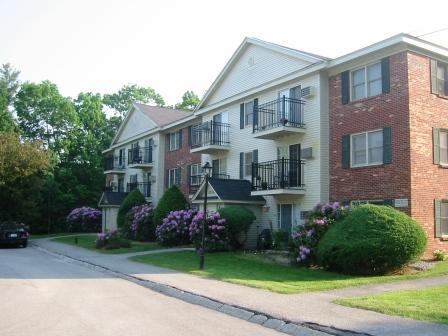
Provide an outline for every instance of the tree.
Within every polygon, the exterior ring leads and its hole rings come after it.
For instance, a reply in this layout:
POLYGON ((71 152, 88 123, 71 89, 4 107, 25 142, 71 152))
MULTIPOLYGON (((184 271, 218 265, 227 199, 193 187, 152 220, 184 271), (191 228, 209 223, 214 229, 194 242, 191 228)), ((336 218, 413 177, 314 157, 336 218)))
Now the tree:
POLYGON ((103 103, 107 106, 113 109, 119 113, 123 117, 127 113, 134 103, 154 104, 158 106, 164 106, 165 104, 164 100, 161 95, 155 92, 155 90, 150 87, 140 87, 134 84, 132 85, 129 84, 122 87, 117 93, 109 94, 105 94, 103 98, 103 103))
POLYGON ((40 219, 41 190, 44 183, 43 174, 50 170, 52 166, 51 154, 42 148, 41 143, 37 142, 21 141, 19 135, 15 133, 8 133, 4 132, 0 134, 0 220, 5 219, 19 220, 31 224, 33 229, 40 219))
POLYGON ((182 102, 177 104, 176 104, 175 108, 178 109, 189 110, 193 110, 199 105, 200 101, 199 97, 192 91, 186 91, 182 97, 182 102))
POLYGON ((0 69, 0 131, 10 132, 12 131, 16 131, 16 126, 12 115, 11 106, 17 92, 19 85, 18 77, 20 73, 18 70, 13 69, 9 63, 7 63, 2 65, 0 69))
POLYGON ((14 104, 18 119, 21 132, 24 137, 33 140, 38 140, 45 141, 47 147, 57 153, 58 158, 67 151, 68 139, 69 134, 78 126, 78 118, 72 103, 70 99, 62 96, 59 92, 55 84, 48 81, 37 84, 28 82, 21 85, 19 92, 17 94, 14 104))
POLYGON ((51 166, 50 153, 42 149, 41 143, 37 142, 21 141, 18 135, 14 133, 5 133, 0 133, 0 185, 9 184, 14 182, 18 179, 27 177, 39 172, 48 170, 51 166))

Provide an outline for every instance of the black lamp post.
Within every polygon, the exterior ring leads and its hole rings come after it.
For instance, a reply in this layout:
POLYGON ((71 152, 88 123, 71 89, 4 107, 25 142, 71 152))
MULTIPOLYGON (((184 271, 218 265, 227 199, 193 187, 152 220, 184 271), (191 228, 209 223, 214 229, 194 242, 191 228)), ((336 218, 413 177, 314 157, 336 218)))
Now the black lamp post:
POLYGON ((207 161, 203 167, 202 168, 205 176, 204 197, 204 216, 202 224, 202 235, 200 253, 200 259, 199 268, 200 270, 204 269, 204 264, 205 242, 205 227, 207 219, 207 205, 208 189, 208 185, 209 175, 212 169, 212 167, 208 161, 207 161))

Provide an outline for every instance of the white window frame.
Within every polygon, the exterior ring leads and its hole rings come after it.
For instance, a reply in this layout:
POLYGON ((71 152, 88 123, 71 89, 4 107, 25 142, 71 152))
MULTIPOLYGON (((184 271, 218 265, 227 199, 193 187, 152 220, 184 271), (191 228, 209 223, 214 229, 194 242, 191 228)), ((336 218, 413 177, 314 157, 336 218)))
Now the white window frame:
POLYGON ((244 177, 248 177, 252 176, 252 168, 253 156, 253 152, 251 151, 249 152, 245 152, 243 157, 244 157, 243 167, 244 177))
POLYGON ((444 153, 448 153, 448 130, 444 129, 440 129, 439 132, 439 164, 445 166, 447 166, 448 164, 448 154, 446 154, 444 155, 447 157, 445 162, 442 159, 442 154, 444 150, 446 152, 444 153), (442 135, 447 138, 447 142, 446 140, 447 145, 444 145, 442 141, 441 142, 442 135))
POLYGON ((446 63, 437 61, 436 73, 437 87, 437 94, 444 97, 448 96, 448 91, 447 93, 445 89, 446 87, 446 82, 448 79, 448 64, 446 63))
MULTIPOLYGON (((445 222, 448 222, 448 217, 445 217, 444 218, 442 209, 440 209, 440 211, 441 215, 439 219, 440 221, 440 237, 448 235, 448 224, 445 222), (443 223, 444 222, 446 223, 443 223)), ((447 207, 448 209, 448 200, 444 199, 440 199, 440 206, 443 207, 447 207)), ((436 218, 435 219, 436 221, 436 218)))
POLYGON ((379 165, 383 164, 383 160, 381 157, 381 161, 375 162, 371 162, 369 156, 369 134, 379 132, 383 136, 381 149, 384 151, 384 140, 383 129, 378 129, 376 130, 368 131, 364 132, 356 133, 350 135, 350 163, 351 167, 357 167, 370 166, 379 165), (365 163, 357 164, 354 163, 354 143, 353 139, 355 136, 359 136, 360 135, 365 135, 365 159, 366 157, 365 163))
POLYGON ((254 103, 253 101, 249 101, 244 103, 244 125, 245 127, 253 125, 254 103))
POLYGON ((190 185, 191 185, 195 186, 200 184, 201 182, 201 164, 199 163, 195 164, 190 165, 190 174, 189 179, 190 185))
POLYGON ((176 131, 178 132, 170 133, 169 136, 169 150, 172 151, 180 149, 180 135, 181 135, 180 131, 176 131))
POLYGON ((381 60, 350 71, 350 101, 355 101, 371 97, 378 95, 382 93, 382 77, 381 60), (363 75, 364 95, 361 97, 355 97, 354 88, 354 81, 353 79, 354 73, 359 71, 363 70, 364 74, 363 75), (368 69, 374 66, 379 66, 379 77, 372 78, 368 78, 368 69), (371 83, 375 82, 380 81, 380 88, 379 92, 371 93, 371 83))
POLYGON ((218 158, 214 160, 213 167, 212 176, 213 178, 213 172, 217 172, 218 176, 227 175, 227 162, 226 158, 218 158), (216 171, 215 164, 216 166, 216 161, 218 161, 218 167, 216 171))
POLYGON ((178 168, 173 168, 168 170, 168 188, 172 187, 174 185, 180 186, 181 181, 181 177, 180 172, 181 174, 181 170, 178 166, 178 168))

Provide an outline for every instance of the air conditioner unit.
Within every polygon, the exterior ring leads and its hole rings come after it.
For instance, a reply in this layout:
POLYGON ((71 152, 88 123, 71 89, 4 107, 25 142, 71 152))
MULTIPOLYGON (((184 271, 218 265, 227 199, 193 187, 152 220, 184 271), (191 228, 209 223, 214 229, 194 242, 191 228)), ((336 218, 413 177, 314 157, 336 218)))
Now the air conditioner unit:
POLYGON ((309 98, 315 95, 315 88, 313 86, 309 86, 304 88, 301 90, 301 97, 304 98, 309 98))

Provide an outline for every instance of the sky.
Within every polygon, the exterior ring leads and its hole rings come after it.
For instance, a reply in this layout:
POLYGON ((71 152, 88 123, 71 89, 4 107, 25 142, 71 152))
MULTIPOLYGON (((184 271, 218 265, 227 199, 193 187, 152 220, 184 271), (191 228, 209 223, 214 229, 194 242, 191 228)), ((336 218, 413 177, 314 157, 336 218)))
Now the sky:
POLYGON ((57 85, 62 95, 74 98, 81 92, 114 93, 127 84, 151 87, 164 98, 167 106, 180 102, 186 90, 193 90, 199 97, 203 96, 246 36, 256 38, 327 57, 336 58, 402 32, 417 36, 448 47, 448 0, 428 0, 423 3, 409 0, 379 0, 375 1, 351 0, 227 0, 223 1, 201 0, 0 0, 0 64, 9 63, 21 72, 20 81, 40 82, 47 79, 57 85))

